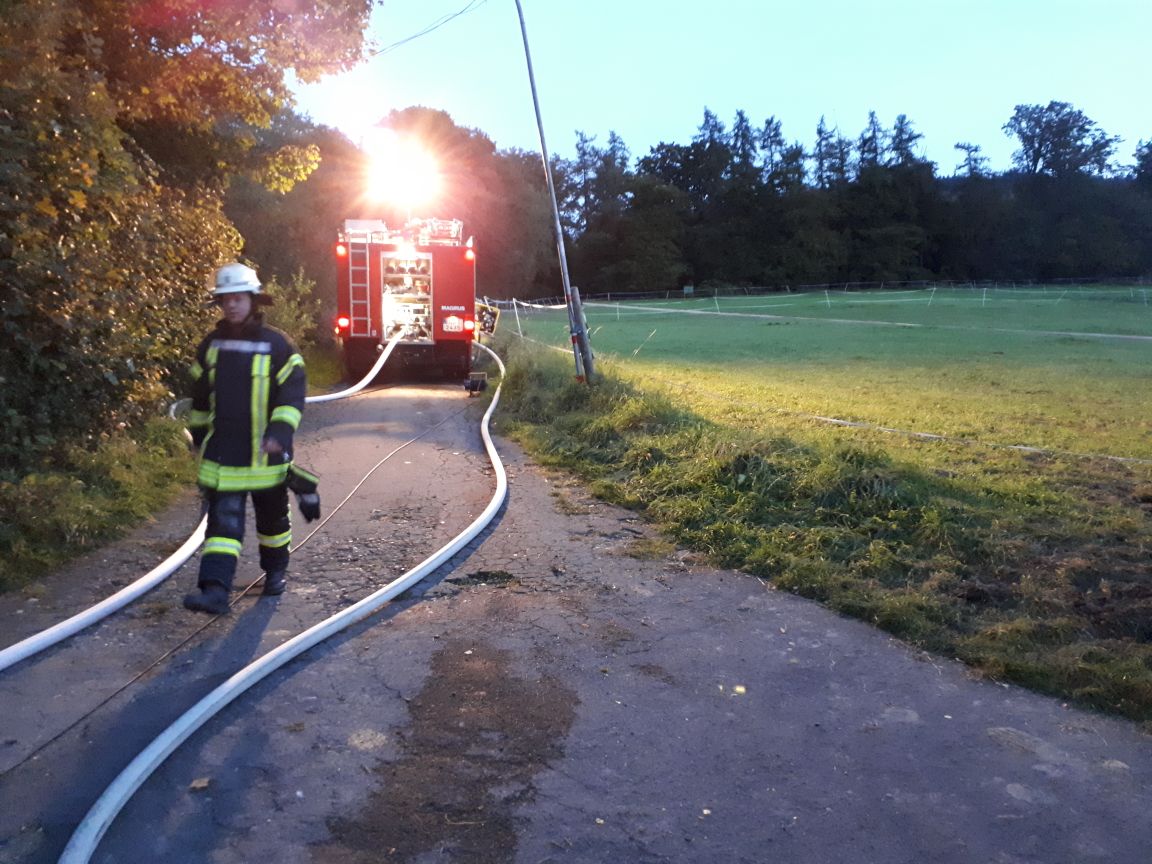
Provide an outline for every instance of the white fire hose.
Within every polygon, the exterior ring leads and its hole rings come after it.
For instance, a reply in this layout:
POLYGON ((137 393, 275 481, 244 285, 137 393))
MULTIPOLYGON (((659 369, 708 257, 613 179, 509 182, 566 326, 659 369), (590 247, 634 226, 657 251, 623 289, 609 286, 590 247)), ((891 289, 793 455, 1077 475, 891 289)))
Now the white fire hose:
MULTIPOLYGON (((0 672, 44 650, 100 621, 132 602, 158 585, 183 565, 198 549, 206 534, 207 518, 203 517, 194 532, 182 546, 161 564, 136 581, 97 604, 51 627, 0 651, 0 672)), ((307 397, 306 403, 326 402, 349 397, 363 390, 381 370, 401 337, 399 333, 390 340, 372 368, 357 384, 340 392, 307 397)), ((174 417, 175 404, 169 414, 174 417)))
POLYGON ((397 332, 389 342, 369 372, 356 384, 344 390, 333 393, 307 397, 306 403, 316 403, 332 401, 354 395, 364 389, 375 377, 383 367, 401 338, 403 332, 397 332))
POLYGON ((203 541, 206 530, 206 519, 202 519, 198 527, 180 548, 159 565, 144 576, 97 604, 53 626, 0 651, 0 671, 5 669, 75 634, 125 606, 158 585, 179 568, 193 555, 203 541))
MULTIPOLYGON (((274 671, 317 644, 378 610, 388 602, 438 569, 474 539, 494 519, 508 493, 506 472, 490 437, 489 422, 499 400, 501 385, 497 389, 481 423, 481 432, 485 448, 496 473, 496 489, 487 507, 464 531, 434 554, 381 589, 294 637, 237 672, 198 702, 140 752, 106 789, 77 827, 59 860, 59 864, 87 864, 104 834, 134 793, 171 753, 225 706, 274 671)), ((503 378, 504 366, 499 357, 486 346, 476 342, 496 360, 503 378)))

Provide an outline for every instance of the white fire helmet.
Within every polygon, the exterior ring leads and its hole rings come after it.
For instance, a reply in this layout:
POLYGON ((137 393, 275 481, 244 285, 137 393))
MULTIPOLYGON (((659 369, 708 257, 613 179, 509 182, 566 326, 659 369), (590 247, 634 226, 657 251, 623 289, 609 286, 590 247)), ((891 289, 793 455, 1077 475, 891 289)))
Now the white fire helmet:
POLYGON ((256 271, 250 267, 234 262, 225 265, 217 270, 215 276, 215 287, 213 291, 213 297, 219 297, 223 295, 242 292, 249 292, 258 296, 261 292, 261 284, 258 279, 256 271))

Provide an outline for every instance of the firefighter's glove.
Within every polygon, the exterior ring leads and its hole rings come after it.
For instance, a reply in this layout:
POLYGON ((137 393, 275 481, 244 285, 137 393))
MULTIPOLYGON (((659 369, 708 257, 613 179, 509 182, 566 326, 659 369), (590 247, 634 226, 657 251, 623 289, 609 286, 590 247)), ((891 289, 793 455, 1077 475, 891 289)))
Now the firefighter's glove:
POLYGON ((297 495, 297 501, 300 511, 306 522, 311 522, 321 517, 320 497, 316 492, 311 493, 302 493, 297 495))
POLYGON ((320 499, 318 493, 318 476, 307 469, 294 463, 289 465, 286 486, 295 493, 300 510, 306 521, 311 522, 320 517, 320 499))

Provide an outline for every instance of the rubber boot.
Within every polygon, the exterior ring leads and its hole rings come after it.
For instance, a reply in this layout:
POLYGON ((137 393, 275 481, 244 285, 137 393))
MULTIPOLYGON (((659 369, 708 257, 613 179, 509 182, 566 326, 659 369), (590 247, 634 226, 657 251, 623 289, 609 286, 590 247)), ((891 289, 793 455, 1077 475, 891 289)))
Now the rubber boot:
POLYGON ((266 573, 264 585, 262 592, 264 596, 279 596, 285 591, 286 585, 286 569, 282 569, 274 570, 266 573))
POLYGON ((227 613, 229 609, 229 591, 218 583, 208 583, 199 591, 185 596, 183 604, 186 609, 216 615, 227 613))

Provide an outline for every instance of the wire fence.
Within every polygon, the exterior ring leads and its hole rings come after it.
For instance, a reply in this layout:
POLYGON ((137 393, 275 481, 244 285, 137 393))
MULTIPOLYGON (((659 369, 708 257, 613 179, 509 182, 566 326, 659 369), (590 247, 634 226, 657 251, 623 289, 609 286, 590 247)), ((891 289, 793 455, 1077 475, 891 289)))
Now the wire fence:
MULTIPOLYGON (((740 342, 743 321, 803 321, 880 332, 879 328, 906 328, 900 332, 933 332, 931 340, 911 340, 914 347, 948 354, 951 364, 963 363, 965 345, 972 345, 984 365, 992 355, 1004 358, 1003 342, 979 342, 988 335, 1024 338, 1031 361, 1068 362, 1059 355, 1069 343, 1133 345, 1133 350, 1122 349, 1110 363, 1140 362, 1152 340, 1152 288, 1134 280, 1123 286, 1110 281, 1094 285, 1079 283, 888 283, 882 295, 877 284, 868 292, 836 292, 810 285, 807 292, 744 294, 690 298, 700 302, 686 302, 674 293, 627 295, 615 293, 588 301, 593 345, 607 346, 608 355, 629 360, 628 350, 620 350, 620 332, 628 333, 633 358, 659 334, 662 339, 685 333, 685 322, 723 321, 723 338, 717 339, 715 329, 691 336, 685 341, 694 351, 727 339, 740 342), (1147 311, 1117 306, 1076 306, 1074 298, 1141 304, 1147 311), (822 316, 826 293, 832 296, 832 310, 822 316), (985 294, 998 296, 982 308, 985 294), (858 314, 854 319, 845 315, 854 305, 858 314), (1016 298, 1044 302, 1016 303, 1016 298)), ((1130 441, 1117 443, 1115 453, 1096 452, 1094 438, 1087 437, 1076 446, 1055 446, 1020 435, 1027 444, 998 439, 1002 435, 952 434, 908 428, 888 420, 883 410, 877 418, 845 417, 771 404, 766 398, 742 403, 725 396, 725 402, 829 425, 858 428, 916 439, 1138 466, 1152 465, 1152 459, 1130 441)), ((515 336, 562 353, 563 304, 546 300, 504 301, 515 336)), ((799 327, 787 334, 801 356, 818 345, 823 358, 828 345, 865 345, 847 351, 873 357, 889 357, 877 345, 850 334, 799 327), (812 332, 816 341, 803 343, 812 332)), ((1049 385, 1030 384, 1025 390, 1029 407, 1049 385)), ((898 380, 903 391, 916 390, 919 372, 898 380)), ((1021 348, 1013 342, 1009 365, 1019 361, 1021 348)), ((908 342, 879 336, 883 344, 906 346, 908 342)), ((695 388, 678 379, 680 394, 695 388)), ((910 366, 919 366, 915 356, 908 355, 910 366)), ((878 394, 886 386, 882 381, 874 385, 878 394)), ((1074 387, 1067 398, 1080 398, 1074 387)), ((743 362, 757 355, 744 352, 743 362)), ((773 333, 774 344, 783 334, 773 333)))
MULTIPOLYGON (((744 286, 707 282, 698 286, 688 285, 678 290, 581 292, 584 301, 623 302, 628 301, 683 300, 742 297, 783 296, 813 294, 856 294, 876 292, 949 290, 979 292, 1021 292, 1022 296, 1046 295, 1049 291, 1070 293, 1078 288, 1077 298, 1113 302, 1146 302, 1152 283, 1152 276, 1120 277, 1067 278, 1047 280, 959 280, 857 281, 813 283, 796 285, 744 286), (1126 292, 1107 289, 1127 289, 1126 292)), ((563 306, 566 301, 562 295, 525 300, 529 305, 542 307, 563 306)), ((485 298, 485 302, 503 309, 511 308, 514 301, 485 298)))

